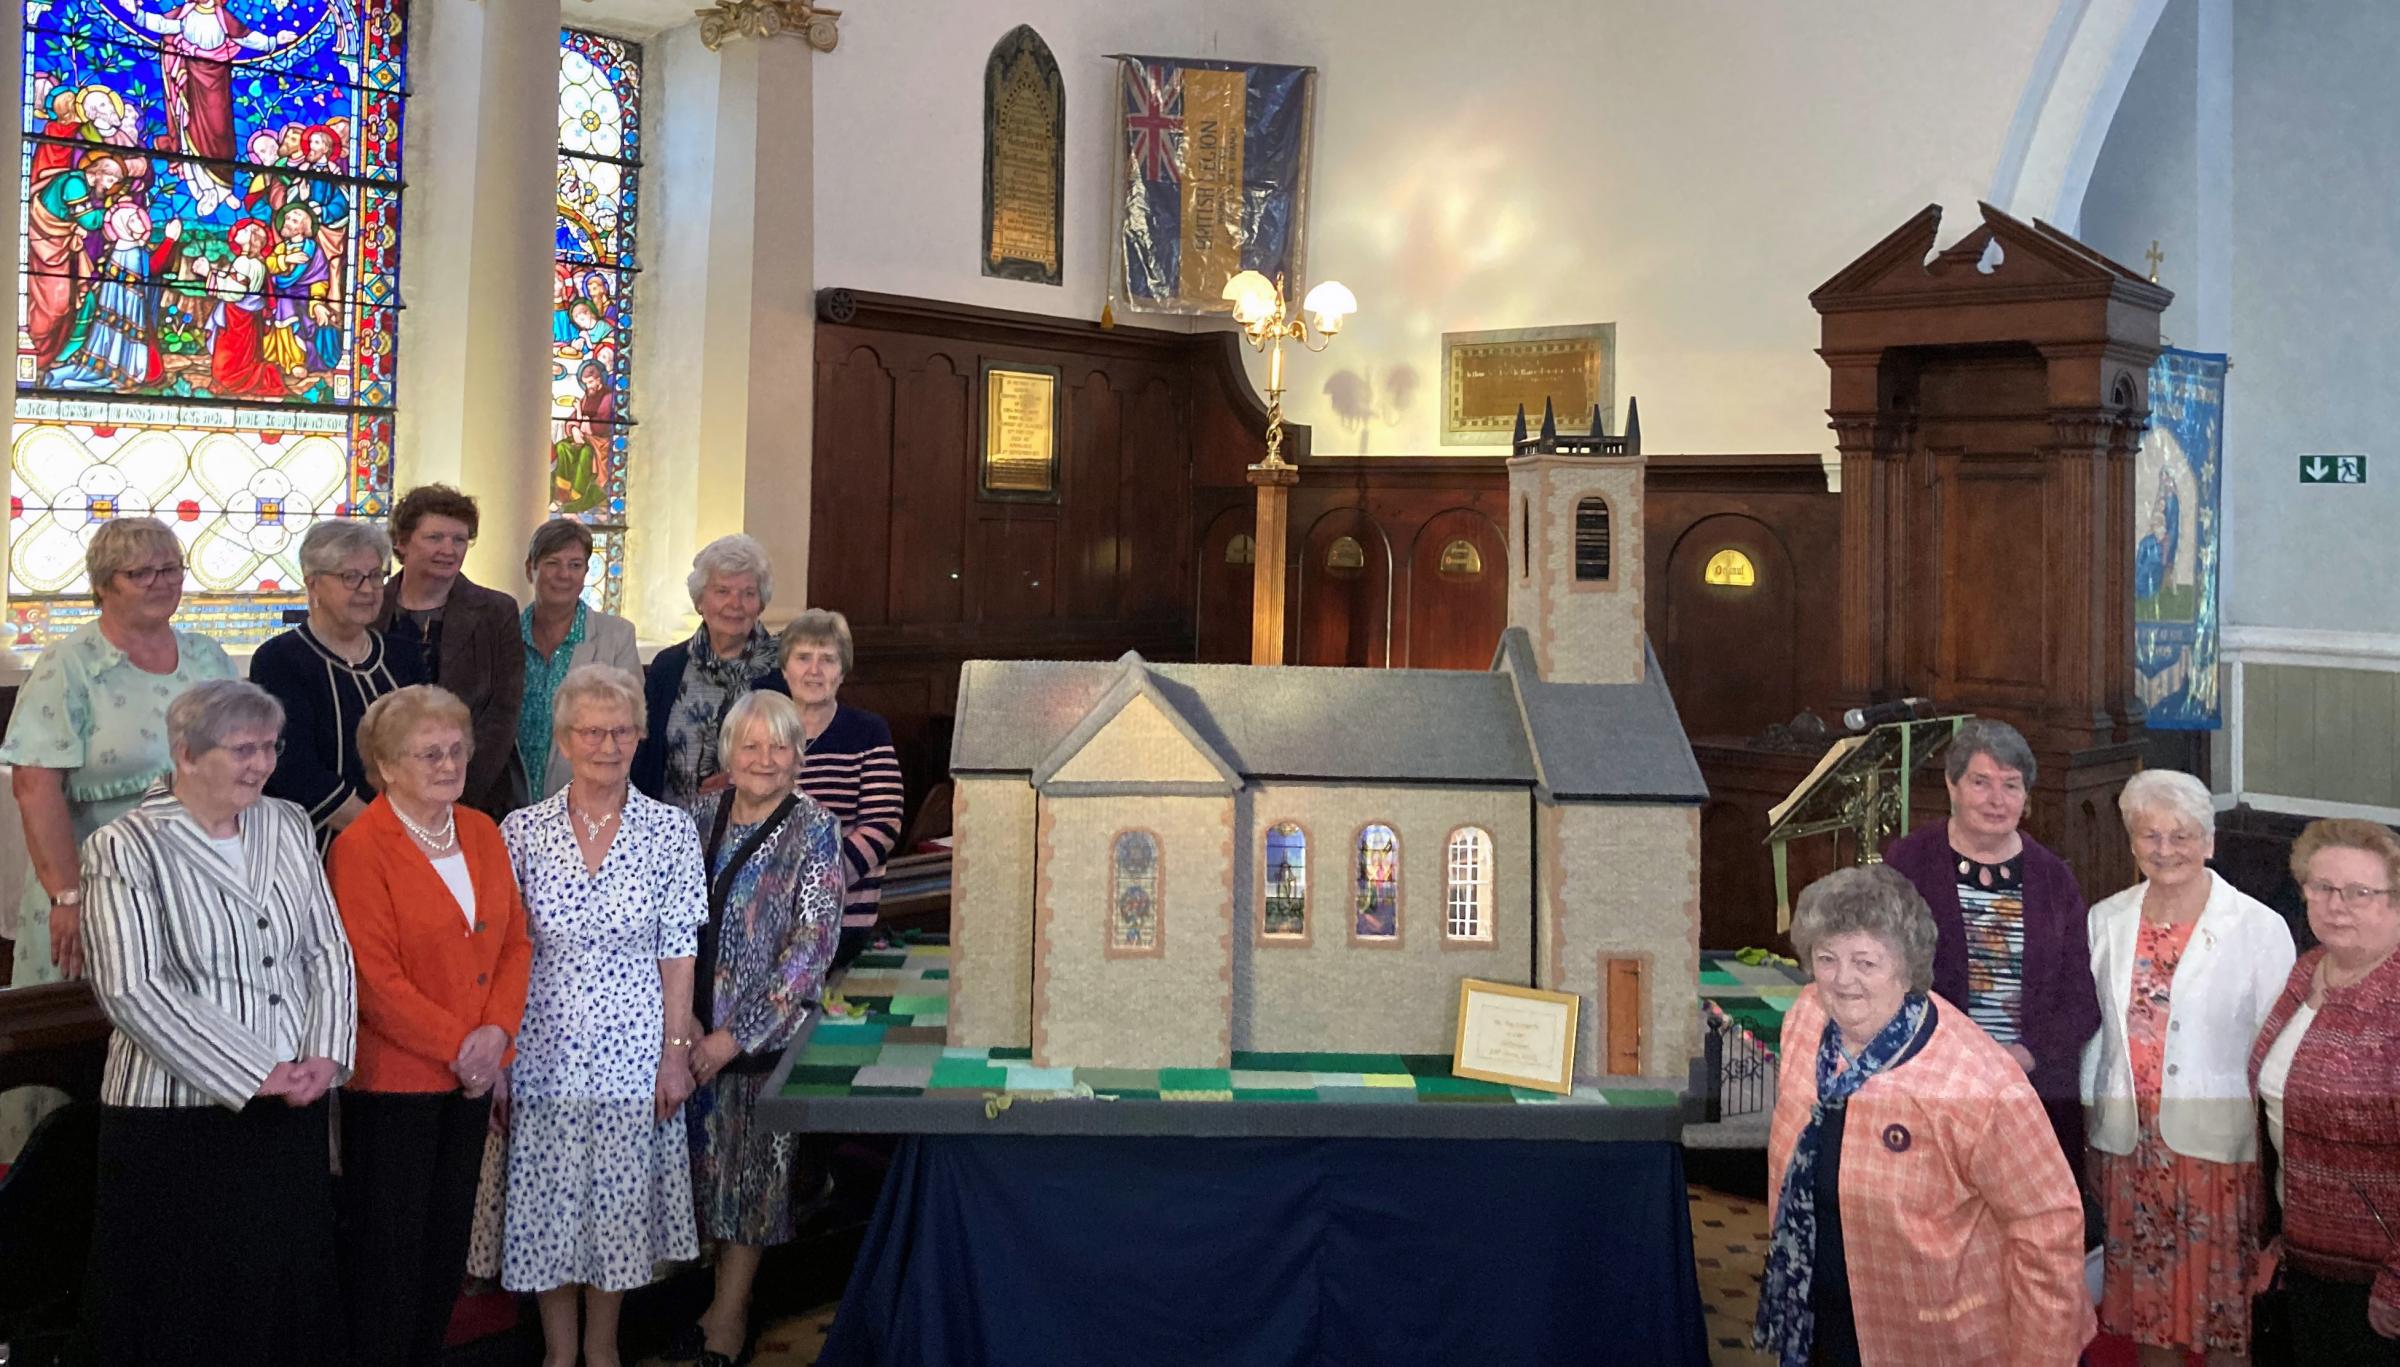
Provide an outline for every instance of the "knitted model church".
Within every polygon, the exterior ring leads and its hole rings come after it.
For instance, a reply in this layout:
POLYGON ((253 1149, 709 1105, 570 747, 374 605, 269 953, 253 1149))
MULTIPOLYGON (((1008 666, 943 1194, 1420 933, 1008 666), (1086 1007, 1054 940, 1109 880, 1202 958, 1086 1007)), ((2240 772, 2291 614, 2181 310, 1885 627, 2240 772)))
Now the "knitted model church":
POLYGON ((1035 1066, 1096 1068, 1229 1067, 1235 1052, 1449 1054, 1461 979, 1473 977, 1579 994, 1576 1078, 1684 1088, 1697 1047, 1699 828, 1705 785, 1643 630, 1642 462, 1635 416, 1625 437, 1604 437, 1595 413, 1594 437, 1521 439, 1507 469, 1514 534, 1506 628, 1489 672, 1152 663, 973 661, 963 668, 951 768, 955 784, 950 1045, 1030 1048, 1035 1066))

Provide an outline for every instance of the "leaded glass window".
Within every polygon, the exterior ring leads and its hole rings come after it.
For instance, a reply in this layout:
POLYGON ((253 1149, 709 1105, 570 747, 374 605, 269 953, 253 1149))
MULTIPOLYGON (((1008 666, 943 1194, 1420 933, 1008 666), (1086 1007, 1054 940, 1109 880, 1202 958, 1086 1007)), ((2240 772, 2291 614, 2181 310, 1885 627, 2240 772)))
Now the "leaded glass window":
POLYGON ((1307 934, 1306 901, 1307 879, 1307 838, 1304 829, 1295 822, 1280 822, 1269 827, 1265 836, 1265 886, 1261 933, 1272 938, 1305 938, 1307 934))
POLYGON ((1112 844, 1112 893, 1109 920, 1108 951, 1113 954, 1154 954, 1161 945, 1159 844, 1156 835, 1137 830, 1118 833, 1112 844))
POLYGON ((10 640, 39 647, 92 617, 82 547, 113 516, 157 516, 181 536, 189 564, 184 621, 229 640, 256 640, 278 628, 282 609, 301 602, 296 545, 309 524, 329 516, 382 516, 390 497, 405 67, 405 0, 23 0, 25 73, 20 292, 8 564, 10 640))
POLYGON ((1354 939, 1396 939, 1399 934, 1399 851, 1396 833, 1389 825, 1369 824, 1359 832, 1356 854, 1354 939))
POLYGON ((635 43, 566 28, 561 31, 552 374, 551 511, 584 520, 596 535, 591 602, 618 611, 622 599, 631 403, 640 148, 641 52, 635 43))
POLYGON ((1476 827, 1465 827, 1451 834, 1447 852, 1446 934, 1452 939, 1481 941, 1491 939, 1492 863, 1492 843, 1488 833, 1476 827))

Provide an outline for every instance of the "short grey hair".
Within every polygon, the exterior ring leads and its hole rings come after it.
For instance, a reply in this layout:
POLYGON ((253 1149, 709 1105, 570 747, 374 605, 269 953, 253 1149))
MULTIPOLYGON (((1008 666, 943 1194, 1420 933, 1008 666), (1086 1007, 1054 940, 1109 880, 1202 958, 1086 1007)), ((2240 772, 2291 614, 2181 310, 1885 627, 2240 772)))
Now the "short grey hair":
POLYGON ((2156 769, 2139 771, 2127 781, 2118 798, 2119 811, 2129 833, 2137 816, 2143 813, 2165 813, 2179 824, 2207 834, 2213 832, 2215 813, 2214 800, 2207 786, 2191 774, 2176 770, 2156 769))
POLYGON ((619 666, 593 663, 570 669, 553 696, 552 732, 554 741, 563 739, 578 707, 594 703, 621 706, 631 714, 638 739, 647 738, 647 715, 642 682, 634 673, 619 666))
POLYGON ((154 555, 182 557, 181 544, 165 524, 151 517, 111 518, 103 523, 87 545, 85 556, 87 575, 95 602, 99 601, 101 587, 113 581, 116 575, 154 555))
POLYGON ((736 533, 720 537, 707 544, 695 555, 687 581, 688 594, 696 608, 710 578, 738 574, 753 574, 756 578, 762 607, 771 601, 773 592, 771 560, 763 545, 750 535, 736 533))
POLYGON ((284 707, 275 696, 247 680, 219 679, 193 684, 170 702, 164 719, 170 748, 194 757, 220 747, 228 735, 239 730, 266 730, 281 734, 285 719, 284 707))
POLYGON ((568 518, 557 518, 545 523, 534 532, 529 542, 525 562, 529 572, 543 560, 572 546, 589 558, 595 550, 595 540, 590 530, 579 521, 568 518))
POLYGON ((350 519, 329 519, 313 524, 301 538, 299 560, 304 576, 340 572, 351 558, 364 554, 372 555, 379 564, 388 562, 392 553, 390 537, 382 526, 350 519))
POLYGON ((759 689, 744 693, 726 713, 718 738, 718 753, 721 758, 731 756, 746 731, 754 724, 763 725, 773 740, 794 750, 796 771, 799 756, 806 746, 805 728, 797 705, 785 694, 759 689))
POLYGON ((1960 725, 1948 747, 1945 770, 1948 781, 1954 784, 1962 780, 1970 763, 1977 754, 1988 755, 1998 766, 2018 772, 2029 791, 2033 787, 2036 777, 2036 762, 2031 748, 2023 734, 2007 722, 1978 717, 1969 719, 1960 725))
POLYGON ((845 676, 851 671, 854 658, 854 639, 845 615, 838 611, 812 608, 799 614, 785 627, 779 644, 778 669, 787 663, 798 645, 832 643, 837 649, 840 665, 845 676))
POLYGON ((1804 888, 1795 905, 1790 934, 1804 971, 1808 969, 1816 947, 1828 940, 1852 933, 1865 933, 1888 947, 1902 963, 1912 992, 1931 991, 1937 930, 1925 900, 1902 874, 1882 864, 1841 869, 1804 888))

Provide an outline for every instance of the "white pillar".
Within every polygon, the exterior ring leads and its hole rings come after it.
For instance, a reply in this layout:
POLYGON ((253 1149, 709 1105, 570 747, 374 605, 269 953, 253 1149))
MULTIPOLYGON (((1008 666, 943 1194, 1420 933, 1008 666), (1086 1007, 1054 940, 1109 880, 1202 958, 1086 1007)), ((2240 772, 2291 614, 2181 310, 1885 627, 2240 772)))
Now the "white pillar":
POLYGON ((406 125, 404 243, 395 492, 434 480, 454 484, 478 498, 482 526, 466 569, 479 582, 511 593, 522 590, 525 539, 547 513, 552 288, 559 18, 555 8, 519 0, 418 0, 411 12, 412 91, 406 125))
POLYGON ((652 266, 642 277, 635 395, 637 452, 628 490, 632 574, 625 605, 646 637, 672 638, 692 629, 683 578, 693 551, 716 536, 744 530, 764 543, 775 565, 776 596, 768 618, 781 622, 806 604, 813 409, 813 252, 812 51, 797 35, 728 38, 717 52, 706 50, 695 26, 656 39, 650 57, 662 97, 645 162, 650 204, 643 226, 652 266))

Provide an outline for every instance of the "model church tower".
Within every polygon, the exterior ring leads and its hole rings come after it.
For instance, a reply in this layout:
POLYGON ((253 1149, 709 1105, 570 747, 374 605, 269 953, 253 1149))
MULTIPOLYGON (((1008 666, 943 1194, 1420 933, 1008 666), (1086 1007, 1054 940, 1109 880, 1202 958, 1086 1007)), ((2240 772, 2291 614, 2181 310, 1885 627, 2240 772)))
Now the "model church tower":
POLYGON ((1521 408, 1508 471, 1513 547, 1508 606, 1510 624, 1526 630, 1542 677, 1554 683, 1629 684, 1642 682, 1648 668, 1643 606, 1642 496, 1644 479, 1637 408, 1629 401, 1625 436, 1607 436, 1603 411, 1595 406, 1588 435, 1561 437, 1546 403, 1539 435, 1528 438, 1521 408))

